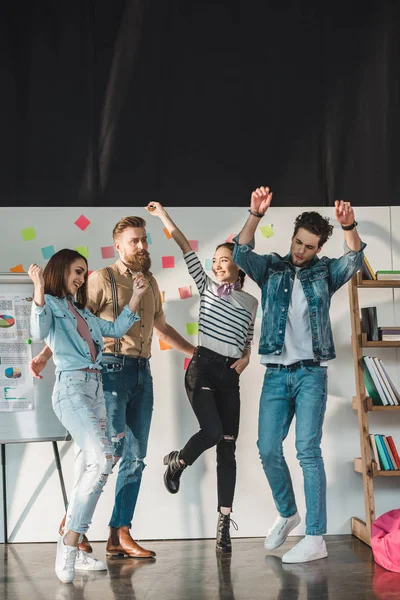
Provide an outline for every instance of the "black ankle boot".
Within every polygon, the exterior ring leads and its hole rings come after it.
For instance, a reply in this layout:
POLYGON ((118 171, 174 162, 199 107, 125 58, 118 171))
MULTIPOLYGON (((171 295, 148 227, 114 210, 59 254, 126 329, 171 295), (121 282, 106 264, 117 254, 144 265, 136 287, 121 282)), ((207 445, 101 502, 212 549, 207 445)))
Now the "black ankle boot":
POLYGON ((164 465, 168 465, 168 466, 164 474, 164 482, 167 489, 171 494, 176 494, 179 490, 180 482, 180 478, 183 471, 187 466, 182 464, 179 459, 179 451, 172 451, 168 455, 164 457, 164 465))
POLYGON ((230 514, 226 515, 219 513, 218 521, 217 526, 217 530, 216 549, 225 552, 231 552, 232 548, 231 546, 230 529, 231 522, 237 530, 238 529, 237 524, 230 518, 230 514))

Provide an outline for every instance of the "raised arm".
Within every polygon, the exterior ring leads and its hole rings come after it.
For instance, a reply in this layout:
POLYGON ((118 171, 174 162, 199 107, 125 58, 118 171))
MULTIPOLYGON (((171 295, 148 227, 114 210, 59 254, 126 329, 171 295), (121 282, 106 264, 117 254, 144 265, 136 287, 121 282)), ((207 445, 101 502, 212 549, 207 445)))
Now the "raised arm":
POLYGON ((346 202, 342 200, 335 200, 335 211, 337 220, 342 227, 344 234, 345 241, 349 249, 358 253, 361 250, 362 242, 358 234, 356 227, 357 223, 355 219, 354 211, 350 202, 346 202))
POLYGON ((156 202, 151 202, 145 208, 149 214, 159 217, 166 228, 167 228, 175 242, 176 242, 184 254, 190 251, 191 249, 189 242, 183 233, 176 225, 160 203, 156 202))
POLYGON ((33 264, 29 267, 28 274, 34 285, 34 295, 33 299, 30 323, 30 328, 31 334, 34 339, 39 340, 46 338, 50 330, 53 317, 51 309, 47 306, 45 302, 43 269, 36 264, 33 264))
POLYGON ((270 188, 261 186, 254 191, 251 196, 251 201, 249 210, 250 214, 244 226, 239 235, 238 240, 239 244, 249 244, 252 239, 253 239, 261 218, 265 215, 272 201, 272 192, 270 192, 270 188))

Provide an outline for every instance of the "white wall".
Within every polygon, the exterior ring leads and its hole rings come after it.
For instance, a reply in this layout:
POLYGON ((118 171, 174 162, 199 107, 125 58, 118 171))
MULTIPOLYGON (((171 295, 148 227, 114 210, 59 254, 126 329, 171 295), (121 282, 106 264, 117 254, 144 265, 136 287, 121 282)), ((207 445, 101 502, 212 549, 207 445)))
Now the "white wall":
MULTIPOLYGON (((215 535, 216 507, 215 451, 209 450, 183 475, 182 488, 177 496, 172 496, 164 490, 162 457, 170 450, 181 447, 188 437, 196 431, 197 424, 186 399, 183 384, 183 356, 174 351, 160 351, 156 339, 153 345, 152 367, 155 391, 155 408, 149 444, 148 458, 133 527, 134 536, 144 539, 210 537, 215 535)), ((197 294, 192 299, 180 300, 177 287, 192 284, 174 241, 166 239, 160 222, 140 208, 65 208, 19 209, 9 208, 0 211, 0 271, 8 271, 10 267, 22 263, 26 271, 31 261, 45 265, 40 248, 53 244, 56 249, 89 245, 89 269, 96 269, 112 262, 101 258, 100 247, 112 244, 111 231, 116 221, 129 212, 146 217, 152 238, 151 252, 153 263, 152 269, 166 298, 164 307, 169 323, 186 336, 184 323, 197 320, 198 308, 197 294), (161 255, 175 255, 176 269, 161 269, 161 255), (91 221, 89 228, 82 232, 73 223, 80 214, 85 214, 91 221), (21 229, 35 226, 36 239, 28 242, 22 240, 21 229)), ((329 398, 324 431, 323 446, 328 482, 328 534, 350 533, 350 516, 365 517, 361 476, 353 472, 353 457, 359 456, 359 438, 356 415, 351 409, 351 398, 355 394, 347 286, 334 296, 331 315, 338 358, 329 366, 329 398)), ((9 532, 13 541, 53 541, 63 513, 62 499, 50 443, 7 446, 9 532)), ((241 425, 237 449, 238 475, 234 512, 241 536, 263 536, 275 518, 276 510, 256 450, 257 413, 264 368, 259 365, 257 353, 260 323, 257 319, 252 362, 241 378, 242 402, 241 425)), ((215 246, 240 229, 248 214, 245 208, 192 208, 169 209, 189 239, 198 240, 201 261, 212 257, 215 246)), ((360 233, 368 245, 366 253, 374 269, 400 268, 400 239, 393 223, 400 223, 400 208, 378 207, 356 209, 360 233)), ((287 253, 294 220, 299 212, 299 208, 271 208, 264 222, 274 223, 275 236, 266 240, 258 234, 256 246, 259 253, 273 252, 287 253)), ((380 325, 400 324, 400 291, 378 290, 369 292, 362 290, 361 306, 377 305, 380 325)), ((112 506, 115 477, 111 477, 98 506, 90 532, 91 540, 105 539, 112 506)), ((378 514, 398 506, 398 478, 375 480, 378 514)), ((300 512, 304 516, 304 504, 302 474, 295 457, 292 432, 284 445, 292 475, 300 512)), ((371 431, 392 434, 400 447, 400 428, 395 414, 371 414, 371 431)), ((384 349, 375 353, 384 358, 391 373, 399 385, 399 350, 384 349)), ((69 488, 72 479, 73 447, 68 443, 60 445, 66 482, 69 488)), ((333 258, 342 254, 343 234, 336 225, 333 237, 326 245, 325 253, 333 258)), ((259 289, 249 280, 245 289, 259 297, 259 289)), ((324 208, 321 213, 334 219, 332 209, 324 208)), ((304 530, 304 520, 294 533, 301 534, 304 530)), ((0 540, 4 537, 1 523, 0 540)))

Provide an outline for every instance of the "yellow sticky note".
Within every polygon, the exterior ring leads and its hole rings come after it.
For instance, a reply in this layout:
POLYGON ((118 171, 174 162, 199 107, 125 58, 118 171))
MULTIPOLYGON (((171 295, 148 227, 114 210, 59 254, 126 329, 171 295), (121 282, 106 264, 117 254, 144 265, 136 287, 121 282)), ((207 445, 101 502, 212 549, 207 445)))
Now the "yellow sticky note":
POLYGON ((161 298, 161 302, 164 303, 165 303, 165 291, 160 291, 161 298))
POLYGON ((21 233, 24 241, 28 241, 32 240, 36 238, 36 235, 34 227, 29 227, 22 230, 21 233))
POLYGON ((192 322, 190 323, 186 323, 186 330, 188 335, 197 335, 198 333, 198 322, 192 322))
POLYGON ((172 346, 171 346, 165 342, 161 339, 159 339, 159 344, 160 350, 168 350, 172 349, 172 346))
POLYGON ((87 259, 88 259, 88 247, 86 246, 79 246, 81 247, 76 247, 75 250, 87 259))
POLYGON ((272 224, 266 224, 268 225, 261 226, 260 229, 261 233, 264 238, 268 238, 273 236, 274 235, 273 226, 272 224))

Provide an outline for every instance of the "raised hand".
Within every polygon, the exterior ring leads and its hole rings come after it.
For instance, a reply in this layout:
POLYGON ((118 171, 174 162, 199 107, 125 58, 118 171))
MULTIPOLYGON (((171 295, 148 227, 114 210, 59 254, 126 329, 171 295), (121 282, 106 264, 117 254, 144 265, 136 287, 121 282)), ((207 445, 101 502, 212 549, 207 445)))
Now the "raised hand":
POLYGON ((335 200, 335 212, 337 221, 342 225, 346 226, 354 224, 355 218, 354 211, 352 207, 350 202, 346 202, 342 200, 335 200))
POLYGON ((44 287, 44 284, 43 269, 35 263, 30 266, 28 270, 28 274, 35 286, 44 287))
POLYGON ((271 203, 273 195, 269 187, 265 187, 261 186, 254 191, 251 196, 251 211, 261 214, 265 214, 269 207, 271 203))
POLYGON ((165 215, 167 213, 166 212, 161 203, 157 202, 150 202, 145 208, 146 211, 151 215, 160 217, 165 215))
POLYGON ((140 297, 144 295, 147 290, 149 286, 149 281, 144 277, 143 273, 138 273, 135 277, 135 278, 133 282, 133 293, 138 297, 140 297))

